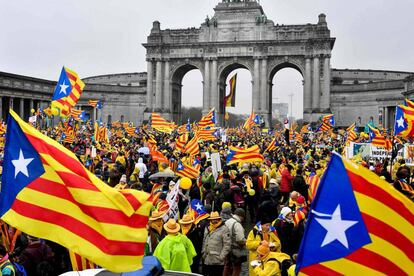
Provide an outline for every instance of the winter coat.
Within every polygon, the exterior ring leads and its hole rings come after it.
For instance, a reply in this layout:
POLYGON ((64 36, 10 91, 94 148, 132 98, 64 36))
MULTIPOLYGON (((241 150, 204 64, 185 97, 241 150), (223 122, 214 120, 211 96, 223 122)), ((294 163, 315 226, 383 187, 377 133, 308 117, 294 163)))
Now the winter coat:
MULTIPOLYGON (((246 245, 246 247, 249 251, 249 263, 254 260, 256 260, 257 253, 256 252, 257 249, 260 245, 263 240, 263 235, 261 231, 261 226, 259 222, 250 232, 247 238, 246 245)), ((269 238, 268 242, 270 243, 274 243, 275 245, 275 251, 280 252, 281 248, 281 244, 279 239, 275 233, 275 232, 271 230, 269 232, 269 238)), ((249 275, 253 276, 256 275, 254 272, 253 268, 249 265, 249 275)))
POLYGON ((231 245, 232 248, 236 248, 240 249, 244 248, 246 242, 245 233, 244 229, 240 222, 241 221, 239 217, 237 215, 233 215, 233 217, 227 220, 225 223, 230 232, 230 235, 232 242, 234 239, 235 243, 231 245), (231 231, 233 230, 234 232, 231 231))
POLYGON ((281 269, 280 265, 283 261, 284 260, 289 260, 290 258, 289 256, 283 253, 275 252, 271 252, 262 260, 261 261, 261 265, 255 268, 254 271, 255 275, 260 276, 277 276, 281 275, 281 269))
POLYGON ((292 181, 294 177, 293 177, 287 169, 284 169, 282 173, 282 178, 279 191, 282 192, 291 192, 292 190, 292 181))
POLYGON ((209 265, 224 265, 226 258, 230 252, 231 248, 231 243, 230 232, 228 228, 223 224, 210 233, 207 227, 206 229, 204 237, 202 253, 204 264, 209 265))

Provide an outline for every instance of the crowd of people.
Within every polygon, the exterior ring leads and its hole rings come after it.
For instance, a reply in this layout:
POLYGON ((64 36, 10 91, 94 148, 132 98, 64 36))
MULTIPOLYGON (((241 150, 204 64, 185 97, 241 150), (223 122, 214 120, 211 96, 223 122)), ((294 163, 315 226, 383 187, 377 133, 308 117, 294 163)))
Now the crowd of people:
MULTIPOLYGON (((133 128, 137 131, 129 131, 131 125, 119 123, 109 126, 110 136, 106 142, 93 140, 94 129, 92 125, 75 123, 76 136, 72 142, 65 142, 61 137, 67 126, 63 124, 55 128, 41 129, 43 133, 61 142, 75 153, 85 166, 108 185, 117 189, 136 189, 151 193, 154 206, 148 221, 148 238, 145 254, 156 256, 164 268, 169 270, 198 273, 204 275, 241 275, 243 264, 247 263, 249 275, 294 275, 295 262, 305 228, 307 215, 318 184, 329 161, 332 151, 343 152, 345 140, 333 133, 303 133, 301 141, 286 141, 285 136, 278 132, 266 133, 254 128, 249 130, 238 128, 226 130, 226 140, 220 137, 207 141, 199 141, 199 154, 193 155, 176 149, 176 142, 180 134, 176 129, 171 133, 163 133, 147 127, 133 128), (193 179, 190 188, 180 188, 178 200, 178 216, 170 217, 167 196, 181 179, 174 175, 179 161, 189 166, 199 165, 199 176, 193 179), (247 148, 258 144, 264 161, 226 165, 229 147, 247 148), (210 156, 219 152, 222 166, 218 173, 213 167, 210 156), (165 161, 154 160, 153 145, 165 157, 165 161), (269 151, 269 146, 275 138, 277 146, 269 151), (151 178, 154 173, 164 172, 161 177, 151 178)), ((13 228, 2 225, 2 245, 0 249, 0 271, 5 275, 19 275, 13 262, 24 267, 28 275, 55 275, 71 269, 68 251, 55 243, 26 235, 13 228)), ((357 156, 354 161, 374 171, 412 200, 414 193, 410 182, 411 172, 402 159, 395 159, 391 168, 388 160, 364 160, 357 156)))

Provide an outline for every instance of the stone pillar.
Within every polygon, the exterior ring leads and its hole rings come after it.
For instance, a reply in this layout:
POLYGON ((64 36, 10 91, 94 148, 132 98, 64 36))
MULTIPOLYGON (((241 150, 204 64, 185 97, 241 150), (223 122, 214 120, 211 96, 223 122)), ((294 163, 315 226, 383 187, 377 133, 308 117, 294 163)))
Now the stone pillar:
MULTIPOLYGON (((30 104, 30 113, 31 113, 31 110, 34 109, 34 103, 33 99, 30 99, 29 106, 30 104)), ((35 111, 36 112, 37 112, 36 108, 35 111)), ((31 114, 29 114, 31 115, 33 114, 31 114)))
POLYGON ((218 92, 219 94, 218 87, 218 83, 217 60, 216 58, 212 60, 211 69, 211 89, 210 106, 215 108, 218 113, 219 111, 219 97, 218 92))
POLYGON ((253 80, 253 84, 252 103, 252 107, 254 112, 257 112, 260 108, 260 96, 259 92, 260 86, 260 76, 259 60, 258 58, 254 58, 254 65, 253 80))
POLYGON ((156 80, 155 105, 154 109, 162 109, 162 101, 163 103, 162 94, 162 62, 160 58, 156 63, 156 80))
MULTIPOLYGON (((169 60, 166 60, 164 64, 164 100, 165 98, 164 106, 165 112, 170 113, 171 113, 172 101, 171 89, 170 80, 170 64, 169 60)), ((171 118, 170 118, 168 119, 173 119, 171 118)))
POLYGON ((204 70, 203 93, 203 104, 202 113, 205 114, 209 111, 210 105, 210 99, 211 91, 210 86, 211 82, 210 75, 210 63, 209 59, 205 59, 204 70))
POLYGON ((147 100, 146 104, 149 111, 153 111, 153 69, 153 63, 149 58, 147 61, 147 100))
POLYGON ((307 56, 305 63, 305 72, 304 81, 305 79, 304 88, 304 109, 305 113, 310 113, 312 108, 312 76, 311 63, 311 59, 307 56))
POLYGON ((261 78, 260 83, 261 84, 260 88, 261 108, 263 112, 267 112, 269 108, 268 92, 267 85, 267 59, 265 58, 261 61, 260 80, 261 78))
POLYGON ((390 119, 389 116, 389 109, 388 107, 384 107, 383 110, 383 119, 382 117, 383 123, 382 121, 383 125, 384 128, 388 128, 389 126, 390 119))
POLYGON ((261 78, 260 84, 261 82, 260 92, 262 115, 266 128, 271 126, 271 102, 270 93, 271 93, 268 87, 268 81, 267 77, 268 71, 267 61, 267 57, 266 57, 262 59, 261 65, 260 76, 261 74, 260 80, 261 78))
POLYGON ((19 112, 19 116, 24 120, 25 120, 24 115, 24 99, 22 98, 20 98, 19 112))
POLYGON ((330 84, 331 78, 330 59, 330 55, 328 55, 324 57, 324 72, 322 90, 321 106, 324 111, 329 111, 330 107, 330 84))
POLYGON ((313 60, 313 77, 312 96, 312 109, 319 109, 320 105, 320 80, 319 57, 317 56, 315 56, 313 60))

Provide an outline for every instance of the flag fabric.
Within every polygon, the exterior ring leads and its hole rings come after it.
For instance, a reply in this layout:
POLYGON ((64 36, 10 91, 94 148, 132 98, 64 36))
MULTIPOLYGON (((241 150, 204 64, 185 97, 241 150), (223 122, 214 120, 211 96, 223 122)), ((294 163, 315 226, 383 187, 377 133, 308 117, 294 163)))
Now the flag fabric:
POLYGON ((107 185, 86 169, 72 152, 56 141, 42 134, 24 121, 14 112, 10 110, 6 140, 2 180, 2 188, 0 196, 0 213, 1 219, 10 225, 30 235, 56 242, 102 267, 115 272, 132 271, 140 268, 147 237, 146 227, 149 213, 152 204, 147 200, 149 195, 143 192, 132 190, 119 191, 107 185))
POLYGON ((201 163, 200 159, 196 158, 195 158, 192 164, 192 165, 196 171, 197 170, 200 171, 201 167, 201 163))
POLYGON ((254 112, 251 112, 250 116, 248 117, 243 126, 244 129, 249 130, 255 125, 254 118, 255 120, 255 116, 254 112))
POLYGON ((396 111, 394 129, 394 134, 397 135, 407 138, 412 137, 414 136, 414 108, 412 108, 405 106, 400 105, 396 107, 396 111))
POLYGON ((160 114, 156 113, 152 113, 151 118, 151 127, 161 132, 171 134, 171 133, 175 127, 175 125, 174 124, 169 122, 163 118, 162 117, 160 114))
POLYGON ((215 111, 215 109, 213 108, 204 116, 202 118, 199 122, 198 124, 198 128, 201 129, 208 127, 214 127, 216 122, 215 111))
POLYGON ((185 133, 181 135, 176 139, 176 143, 175 146, 176 150, 183 151, 185 146, 188 141, 189 137, 189 134, 187 133, 185 133))
POLYGON ((101 101, 99 100, 89 100, 88 103, 88 105, 98 109, 102 109, 103 106, 101 101))
POLYGON ((414 108, 414 102, 408 99, 404 99, 406 100, 404 102, 405 106, 412 108, 414 108))
POLYGON ((54 92, 51 104, 52 108, 58 108, 61 114, 67 116, 70 114, 70 110, 75 106, 81 96, 83 90, 85 86, 84 82, 78 77, 77 73, 63 66, 60 77, 54 92))
POLYGON ((296 132, 295 137, 296 142, 300 144, 302 144, 303 140, 303 138, 301 134, 301 133, 296 132))
POLYGON ((190 154, 190 156, 194 156, 199 154, 199 148, 197 132, 192 139, 188 142, 184 148, 184 152, 190 154))
POLYGON ((322 122, 324 122, 328 124, 333 127, 335 126, 335 122, 334 115, 332 114, 328 114, 330 115, 326 115, 322 117, 322 122))
POLYGON ((316 193, 320 180, 319 176, 314 173, 311 173, 307 180, 309 186, 308 189, 308 197, 310 203, 315 197, 316 193))
POLYGON ((235 107, 236 90, 237 78, 237 72, 229 81, 229 95, 225 96, 224 101, 224 107, 235 107))
POLYGON ((301 134, 305 133, 309 133, 310 129, 309 131, 310 125, 308 124, 306 124, 302 126, 300 133, 303 133, 301 134))
POLYGON ((205 210, 205 208, 202 202, 201 201, 197 199, 193 199, 191 202, 190 206, 189 211, 192 216, 194 220, 194 224, 197 225, 200 221, 209 217, 209 215, 205 210))
POLYGON ((259 126, 262 124, 262 119, 260 115, 256 115, 253 120, 254 125, 259 126))
POLYGON ((347 134, 347 142, 355 141, 358 137, 358 135, 356 131, 355 132, 356 127, 356 123, 351 124, 346 130, 347 134))
POLYGON ((317 132, 324 132, 328 131, 332 129, 332 127, 329 123, 323 122, 322 123, 317 130, 317 132))
POLYGON ((274 151, 277 148, 277 144, 276 137, 275 137, 268 146, 265 151, 266 152, 274 151))
POLYGON ((100 142, 109 143, 109 136, 107 127, 104 126, 100 124, 97 123, 99 122, 95 122, 94 125, 94 139, 96 142, 100 142))
POLYGON ((378 129, 368 125, 369 129, 369 134, 370 142, 371 142, 373 146, 384 148, 386 147, 386 138, 382 135, 378 129))
POLYGON ((207 129, 201 129, 196 132, 199 140, 206 141, 213 141, 217 139, 217 137, 215 135, 217 129, 215 128, 209 128, 207 129))
POLYGON ((177 176, 186 177, 190 178, 191 179, 196 179, 199 175, 199 171, 192 167, 187 165, 184 163, 180 161, 179 161, 177 166, 176 173, 177 176))
POLYGON ((72 270, 75 271, 82 271, 88 269, 94 269, 98 267, 92 262, 73 252, 69 250, 69 255, 72 266, 72 270))
POLYGON ((294 226, 298 226, 300 222, 306 218, 308 213, 305 207, 300 207, 295 210, 293 218, 294 226))
POLYGON ((371 171, 348 160, 341 158, 338 154, 334 154, 319 187, 309 213, 307 224, 297 258, 296 272, 300 272, 306 275, 414 275, 414 203, 407 198, 371 171))
POLYGON ((244 148, 233 147, 229 147, 229 151, 227 155, 226 161, 228 165, 234 164, 237 163, 249 163, 260 162, 264 162, 264 158, 262 154, 260 154, 260 150, 259 146, 256 145, 246 149, 244 148))

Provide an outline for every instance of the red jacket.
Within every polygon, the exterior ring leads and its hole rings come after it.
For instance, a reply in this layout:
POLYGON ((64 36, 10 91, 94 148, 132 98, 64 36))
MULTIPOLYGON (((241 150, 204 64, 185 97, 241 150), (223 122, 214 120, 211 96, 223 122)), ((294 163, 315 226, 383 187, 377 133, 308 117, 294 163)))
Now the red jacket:
POLYGON ((282 173, 282 177, 279 191, 282 192, 291 192, 293 188, 292 183, 294 177, 292 176, 288 170, 289 169, 284 169, 282 173))

